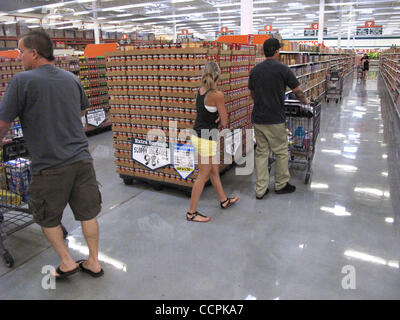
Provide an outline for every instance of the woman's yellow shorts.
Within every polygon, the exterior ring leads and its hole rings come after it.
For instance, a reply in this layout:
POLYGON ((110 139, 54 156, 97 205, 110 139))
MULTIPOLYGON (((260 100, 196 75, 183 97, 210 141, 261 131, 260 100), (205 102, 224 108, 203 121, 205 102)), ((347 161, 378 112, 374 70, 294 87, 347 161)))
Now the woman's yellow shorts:
POLYGON ((216 155, 217 153, 217 142, 212 140, 208 140, 200 138, 194 135, 191 135, 191 141, 195 149, 196 149, 200 156, 205 157, 212 157, 216 155))

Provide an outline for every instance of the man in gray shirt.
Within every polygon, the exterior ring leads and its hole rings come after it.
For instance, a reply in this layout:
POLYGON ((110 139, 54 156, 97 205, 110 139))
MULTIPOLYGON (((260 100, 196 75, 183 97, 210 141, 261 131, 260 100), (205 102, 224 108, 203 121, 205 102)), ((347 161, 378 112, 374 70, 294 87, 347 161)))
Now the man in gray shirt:
POLYGON ((88 149, 88 142, 82 125, 81 118, 89 104, 87 97, 79 82, 73 74, 55 67, 52 42, 47 34, 41 31, 33 31, 22 37, 18 44, 20 54, 19 58, 22 62, 26 71, 15 75, 9 84, 0 104, 0 139, 4 138, 15 118, 19 117, 27 147, 32 158, 32 179, 30 187, 29 207, 35 221, 41 226, 44 233, 53 246, 62 261, 56 271, 56 278, 64 278, 81 270, 95 277, 101 276, 103 272, 98 259, 98 245, 99 231, 97 217, 101 210, 101 196, 97 183, 91 156, 88 149), (81 221, 83 232, 89 248, 89 260, 73 260, 63 240, 61 225, 62 214, 68 202, 73 212, 76 220, 81 221))

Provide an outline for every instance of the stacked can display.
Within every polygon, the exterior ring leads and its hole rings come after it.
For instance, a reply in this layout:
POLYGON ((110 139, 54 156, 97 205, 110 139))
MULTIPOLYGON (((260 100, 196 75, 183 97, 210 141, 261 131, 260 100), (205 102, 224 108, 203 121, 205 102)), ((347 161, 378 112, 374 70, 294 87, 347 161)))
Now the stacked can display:
MULTIPOLYGON (((176 46, 158 46, 134 49, 136 50, 107 53, 107 74, 113 127, 113 133, 117 171, 121 177, 130 177, 149 180, 191 188, 197 176, 197 166, 193 163, 194 157, 194 150, 190 143, 190 131, 193 127, 196 116, 196 97, 201 78, 202 70, 207 61, 215 61, 219 63, 222 71, 218 89, 224 92, 227 109, 230 113, 230 120, 240 119, 239 115, 232 113, 238 110, 238 103, 242 101, 242 106, 246 108, 246 120, 241 127, 238 123, 230 121, 230 125, 241 128, 248 123, 248 106, 240 98, 246 97, 250 94, 239 97, 237 91, 232 91, 230 82, 231 52, 223 52, 217 48, 180 48, 176 46), (166 138, 164 147, 158 146, 157 150, 147 144, 156 138, 149 130, 162 131, 166 138), (171 158, 165 156, 161 159, 160 154, 169 153, 171 158), (139 152, 144 152, 143 158, 139 152)), ((221 143, 221 155, 220 159, 224 159, 224 143, 221 143)), ((220 167, 223 171, 228 165, 221 164, 220 167)))
POLYGON ((81 83, 90 102, 90 108, 86 109, 85 117, 81 120, 87 132, 93 131, 99 128, 108 127, 112 126, 109 111, 109 98, 106 74, 107 71, 105 57, 103 56, 92 58, 81 56, 79 59, 80 77, 81 83))
MULTIPOLYGON (((11 58, 4 58, 0 57, 0 99, 1 99, 12 77, 16 74, 24 71, 23 65, 19 60, 11 58)), ((56 57, 54 62, 55 66, 65 70, 73 73, 78 76, 79 74, 79 58, 76 56, 64 56, 60 57, 56 57)), ((22 137, 23 135, 21 126, 18 117, 13 122, 10 131, 11 134, 18 137, 22 137)))

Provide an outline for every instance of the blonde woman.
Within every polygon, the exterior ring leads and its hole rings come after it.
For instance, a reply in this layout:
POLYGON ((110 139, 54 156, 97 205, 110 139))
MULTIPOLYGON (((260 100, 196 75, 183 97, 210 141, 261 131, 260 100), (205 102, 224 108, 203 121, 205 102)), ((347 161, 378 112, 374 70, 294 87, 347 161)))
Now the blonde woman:
POLYGON ((201 81, 201 86, 199 89, 196 100, 197 115, 194 127, 196 134, 191 136, 192 143, 198 153, 199 165, 199 173, 192 190, 190 206, 186 216, 188 221, 199 222, 206 222, 210 221, 210 217, 203 215, 197 211, 197 206, 206 182, 210 179, 212 184, 216 191, 220 201, 221 208, 225 209, 240 200, 237 196, 230 198, 225 195, 221 182, 219 172, 219 164, 216 156, 219 150, 217 141, 209 137, 208 130, 218 129, 218 124, 222 128, 227 127, 228 117, 225 106, 223 93, 216 90, 216 84, 221 73, 218 64, 210 62, 205 65, 201 81), (202 136, 202 132, 206 134, 202 136))

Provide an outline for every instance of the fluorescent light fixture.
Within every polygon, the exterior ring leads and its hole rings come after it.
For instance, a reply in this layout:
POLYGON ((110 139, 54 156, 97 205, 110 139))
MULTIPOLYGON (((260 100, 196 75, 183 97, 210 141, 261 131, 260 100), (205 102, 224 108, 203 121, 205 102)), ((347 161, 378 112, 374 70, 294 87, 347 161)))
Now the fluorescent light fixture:
POLYGON ((65 24, 69 24, 81 22, 81 20, 72 20, 68 21, 61 21, 57 22, 49 23, 46 25, 52 26, 65 24))
POLYGON ((171 0, 171 3, 182 3, 187 2, 191 2, 194 0, 171 0))
POLYGON ((28 28, 38 28, 41 26, 39 25, 27 25, 28 28))
POLYGON ((76 12, 73 14, 74 16, 79 15, 84 15, 89 14, 92 12, 90 11, 79 11, 81 12, 76 12))
POLYGON ((230 3, 216 4, 215 7, 219 8, 224 7, 239 6, 242 4, 239 2, 235 3, 230 3))
POLYGON ((22 13, 31 12, 36 10, 36 8, 24 8, 26 9, 21 9, 17 10, 18 13, 22 13))
POLYGON ((58 14, 54 15, 48 15, 47 18, 50 19, 56 19, 64 17, 61 15, 56 15, 58 14))
POLYGON ((195 7, 192 7, 191 6, 187 7, 177 8, 177 10, 182 11, 195 10, 199 8, 195 7))
POLYGON ((59 2, 61 3, 56 3, 43 6, 46 8, 54 8, 63 6, 67 4, 68 3, 59 2))
POLYGON ((30 18, 23 21, 26 23, 37 22, 39 22, 40 19, 38 18, 30 18))
POLYGON ((17 23, 17 21, 9 21, 7 22, 2 23, 6 25, 17 23))
POLYGON ((117 17, 126 17, 134 15, 134 13, 128 13, 126 14, 121 14, 115 16, 117 17))
POLYGON ((261 16, 262 17, 267 17, 284 16, 294 15, 298 15, 301 13, 296 12, 294 13, 276 13, 260 14, 254 14, 253 17, 261 16))
POLYGON ((142 3, 140 4, 136 4, 130 5, 120 6, 105 8, 101 9, 101 11, 115 11, 127 9, 140 7, 144 7, 151 6, 155 7, 155 4, 153 3, 142 3))
POLYGON ((57 29, 59 30, 68 29, 72 29, 75 27, 73 26, 66 26, 62 27, 58 27, 57 29))

